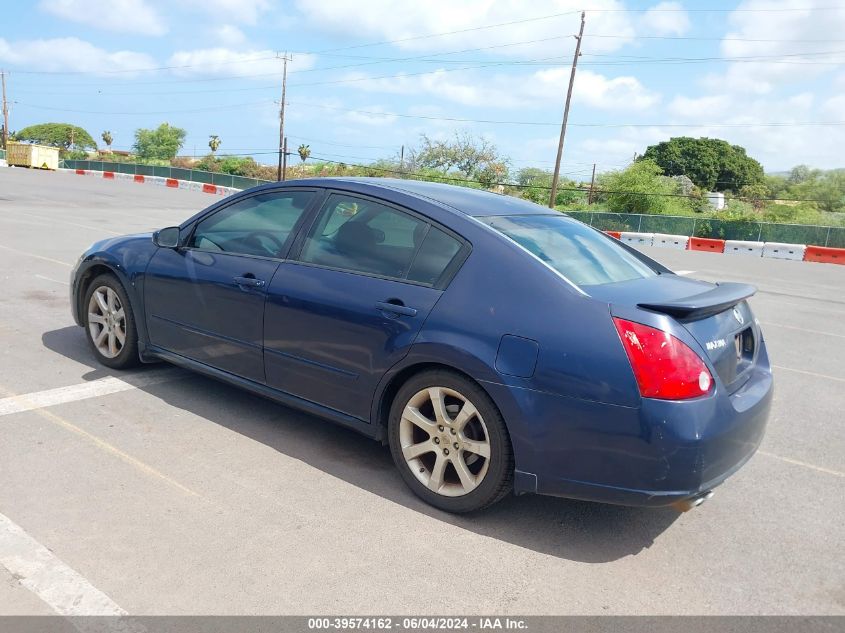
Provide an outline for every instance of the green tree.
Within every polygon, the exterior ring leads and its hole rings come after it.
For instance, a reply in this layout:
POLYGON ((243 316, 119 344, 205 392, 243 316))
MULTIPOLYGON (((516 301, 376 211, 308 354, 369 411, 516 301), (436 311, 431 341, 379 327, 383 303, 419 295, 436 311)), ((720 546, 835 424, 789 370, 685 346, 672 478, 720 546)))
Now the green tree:
POLYGON ((106 129, 101 135, 102 140, 106 145, 109 152, 113 141, 112 133, 106 129))
POLYGON ((822 175, 822 171, 817 169, 813 169, 806 165, 797 165, 791 169, 787 178, 787 182, 792 185, 799 184, 815 179, 822 175))
POLYGON ((412 162, 424 169, 436 169, 445 174, 455 170, 466 179, 473 179, 489 178, 490 174, 501 170, 502 165, 506 167, 508 160, 500 155, 494 144, 481 137, 477 138, 468 133, 456 133, 452 140, 434 140, 425 135, 421 136, 421 147, 411 151, 412 162))
POLYGON ((133 147, 139 158, 169 160, 174 158, 183 145, 187 131, 183 129, 171 126, 165 122, 155 129, 136 129, 135 134, 135 140, 133 147))
POLYGON ((44 123, 26 127, 17 132, 15 136, 17 140, 52 146, 66 150, 72 147, 83 150, 88 149, 96 149, 96 143, 87 131, 80 127, 65 123, 44 123))
POLYGON ((212 156, 216 152, 219 147, 221 143, 220 138, 216 135, 210 135, 209 139, 209 146, 211 150, 212 156))
POLYGON ((610 211, 632 213, 665 213, 671 208, 672 194, 677 193, 678 184, 662 175, 663 169, 652 159, 639 159, 624 170, 604 173, 598 177, 598 201, 604 204, 610 211))
POLYGON ((809 185, 802 189, 803 195, 795 196, 815 200, 819 209, 830 212, 845 212, 845 170, 834 170, 825 172, 819 177, 804 185, 809 185))
POLYGON ((311 153, 310 146, 305 144, 300 144, 297 151, 303 163, 308 159, 311 153))
POLYGON ((519 185, 526 187, 532 186, 541 187, 550 187, 552 180, 552 171, 534 167, 527 167, 519 170, 516 174, 516 180, 519 185))
POLYGON ((747 155, 745 149, 739 146, 730 144, 723 140, 706 138, 676 137, 653 146, 649 146, 639 160, 652 160, 660 167, 663 175, 672 176, 687 175, 697 187, 710 191, 725 191, 738 192, 744 185, 756 185, 764 179, 763 169, 759 162, 747 155))

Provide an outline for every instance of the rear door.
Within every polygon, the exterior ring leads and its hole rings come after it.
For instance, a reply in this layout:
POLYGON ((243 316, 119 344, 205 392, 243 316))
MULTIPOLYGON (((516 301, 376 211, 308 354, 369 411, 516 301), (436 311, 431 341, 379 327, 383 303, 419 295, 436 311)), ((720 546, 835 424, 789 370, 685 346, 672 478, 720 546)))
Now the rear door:
POLYGON ((259 382, 264 382, 263 349, 263 316, 267 289, 282 259, 286 256, 295 233, 315 195, 311 190, 280 189, 237 198, 231 203, 201 219, 193 228, 185 246, 175 249, 160 248, 150 261, 145 278, 145 310, 150 341, 155 346, 230 373, 259 382))
POLYGON ((281 265, 269 288, 265 316, 265 367, 268 385, 363 420, 368 420, 374 391, 382 375, 406 354, 430 311, 435 305, 467 246, 463 240, 410 211, 364 197, 335 192, 328 197, 301 244, 300 254, 281 265))

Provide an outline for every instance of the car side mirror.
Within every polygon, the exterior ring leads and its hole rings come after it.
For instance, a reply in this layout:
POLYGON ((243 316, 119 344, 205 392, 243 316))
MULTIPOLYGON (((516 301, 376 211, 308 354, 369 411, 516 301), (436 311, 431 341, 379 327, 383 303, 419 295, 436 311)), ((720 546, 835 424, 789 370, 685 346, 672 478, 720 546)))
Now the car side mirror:
POLYGON ((156 231, 153 235, 153 241, 155 245, 164 248, 177 248, 180 244, 180 231, 179 227, 168 227, 156 231))

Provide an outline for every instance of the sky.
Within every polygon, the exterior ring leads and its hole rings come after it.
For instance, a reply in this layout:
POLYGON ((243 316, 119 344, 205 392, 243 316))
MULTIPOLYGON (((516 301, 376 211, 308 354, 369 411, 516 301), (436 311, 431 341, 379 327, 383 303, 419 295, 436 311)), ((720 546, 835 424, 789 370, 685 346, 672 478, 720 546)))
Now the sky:
POLYGON ((428 0, 424 2, 316 0, 45 0, 5 3, 0 35, 0 67, 6 69, 11 131, 44 121, 69 122, 85 128, 99 143, 102 130, 111 130, 115 149, 131 149, 135 129, 167 122, 188 130, 182 154, 207 154, 209 135, 217 134, 222 142, 219 153, 245 154, 272 165, 277 146, 283 55, 289 54, 285 127, 291 148, 308 143, 313 157, 359 165, 398 155, 401 147, 419 146, 421 134, 441 140, 463 131, 488 139, 509 159, 511 168, 553 168, 563 107, 582 9, 586 10, 586 24, 575 82, 561 173, 573 179, 588 179, 594 162, 599 172, 622 168, 649 145, 676 136, 717 137, 742 146, 771 173, 802 164, 823 168, 845 167, 845 2, 839 0, 650 1, 594 0, 428 0))

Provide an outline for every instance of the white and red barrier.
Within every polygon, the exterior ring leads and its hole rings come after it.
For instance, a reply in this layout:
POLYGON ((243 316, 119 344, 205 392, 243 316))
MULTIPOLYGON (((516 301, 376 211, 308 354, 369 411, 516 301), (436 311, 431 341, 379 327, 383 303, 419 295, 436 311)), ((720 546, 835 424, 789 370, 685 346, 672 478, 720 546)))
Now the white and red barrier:
POLYGON ((60 168, 59 171, 72 172, 78 175, 92 176, 112 180, 130 180, 142 184, 151 184, 168 187, 214 194, 222 196, 228 196, 241 190, 236 188, 219 186, 206 183, 154 176, 106 171, 60 168))
POLYGON ((763 252, 764 242, 737 240, 725 240, 725 244, 724 253, 727 254, 750 255, 748 256, 762 257, 763 252))
POLYGON ((624 242, 636 246, 652 246, 654 237, 654 234, 650 233, 626 232, 622 232, 620 239, 624 242))
POLYGON ((655 233, 653 236, 653 241, 652 245, 656 247, 670 248, 678 250, 687 250, 690 237, 686 236, 655 233))
POLYGON ((783 243, 765 242, 762 256, 764 257, 802 261, 804 260, 806 245, 789 244, 783 243))

